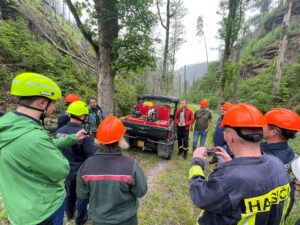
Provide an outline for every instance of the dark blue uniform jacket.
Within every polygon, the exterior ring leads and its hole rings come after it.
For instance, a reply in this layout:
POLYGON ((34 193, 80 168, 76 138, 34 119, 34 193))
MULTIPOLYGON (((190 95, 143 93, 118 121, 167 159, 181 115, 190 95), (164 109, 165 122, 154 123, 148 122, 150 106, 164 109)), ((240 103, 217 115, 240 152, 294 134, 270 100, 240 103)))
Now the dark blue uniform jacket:
POLYGON ((273 144, 262 143, 260 147, 263 152, 269 155, 272 155, 280 159, 285 165, 288 164, 294 159, 295 155, 292 149, 289 147, 287 142, 281 142, 277 143, 271 143, 273 144))
MULTIPOLYGON (((69 160, 70 166, 70 173, 77 173, 80 167, 87 158, 91 156, 96 152, 96 148, 94 144, 94 141, 92 137, 87 137, 78 143, 63 149, 61 149, 64 156, 69 160)), ((64 126, 56 131, 56 137, 58 138, 66 136, 70 134, 78 133, 77 132, 82 129, 83 129, 82 125, 74 123, 69 122, 64 126)))
POLYGON ((234 159, 229 162, 225 162, 212 173, 206 181, 203 172, 204 161, 200 158, 193 158, 192 165, 190 169, 190 195, 194 203, 200 208, 204 210, 202 215, 197 222, 202 225, 239 225, 243 224, 254 225, 280 225, 289 211, 293 201, 291 201, 292 191, 289 183, 290 179, 284 166, 277 158, 267 155, 260 157, 243 157, 234 159))
POLYGON ((60 115, 58 119, 57 125, 57 129, 61 128, 62 127, 68 123, 70 119, 70 118, 65 110, 60 114, 60 115))
POLYGON ((213 140, 214 146, 218 146, 224 148, 225 151, 232 157, 230 158, 234 158, 234 154, 231 151, 227 145, 226 140, 225 142, 223 131, 224 133, 224 129, 225 128, 221 127, 221 123, 223 118, 223 116, 220 116, 217 121, 213 137, 213 140))

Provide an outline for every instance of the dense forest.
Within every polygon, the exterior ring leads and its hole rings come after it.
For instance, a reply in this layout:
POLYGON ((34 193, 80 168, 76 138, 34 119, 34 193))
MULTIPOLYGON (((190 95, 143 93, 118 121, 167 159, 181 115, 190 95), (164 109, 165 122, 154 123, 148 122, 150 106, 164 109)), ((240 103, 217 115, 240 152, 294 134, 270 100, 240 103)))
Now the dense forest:
MULTIPOLYGON (((87 100, 89 96, 98 96, 102 105, 106 111, 121 115, 128 113, 138 94, 146 93, 177 96, 196 103, 203 98, 208 98, 212 108, 216 107, 221 98, 237 102, 248 102, 256 105, 264 112, 273 107, 281 106, 300 111, 299 75, 300 69, 300 1, 293 1, 289 10, 289 1, 256 0, 242 2, 238 11, 232 11, 226 1, 221 1, 219 13, 222 17, 220 24, 219 37, 223 44, 220 51, 221 61, 209 62, 207 69, 206 63, 191 65, 175 70, 176 60, 176 53, 184 41, 184 28, 181 21, 187 13, 183 1, 168 1, 169 6, 163 1, 156 1, 157 12, 151 8, 151 1, 146 1, 143 6, 131 1, 124 1, 124 5, 119 6, 119 24, 111 43, 111 49, 114 53, 109 56, 110 75, 102 74, 99 64, 105 54, 101 54, 101 42, 98 31, 100 25, 95 20, 97 16, 91 4, 54 0, 37 0, 33 1, 3 0, 0 6, 0 77, 3 87, 0 96, 2 110, 7 110, 14 101, 8 97, 9 84, 13 76, 23 71, 33 71, 48 75, 56 80, 62 88, 64 95, 71 92, 77 93, 87 100), (153 34, 153 29, 161 25, 169 38, 159 40, 153 34), (147 17, 143 16, 133 18, 125 11, 126 6, 142 15, 147 13, 147 17), (245 13, 254 8, 257 13, 245 20, 245 13), (226 16, 226 12, 240 15, 230 21, 226 16), (290 16, 286 26, 283 19, 290 10, 290 16), (94 16, 90 18, 83 17, 89 13, 94 16), (111 76, 113 80, 106 79, 111 76)), ((199 36, 205 34, 205 27, 197 26, 199 36)))

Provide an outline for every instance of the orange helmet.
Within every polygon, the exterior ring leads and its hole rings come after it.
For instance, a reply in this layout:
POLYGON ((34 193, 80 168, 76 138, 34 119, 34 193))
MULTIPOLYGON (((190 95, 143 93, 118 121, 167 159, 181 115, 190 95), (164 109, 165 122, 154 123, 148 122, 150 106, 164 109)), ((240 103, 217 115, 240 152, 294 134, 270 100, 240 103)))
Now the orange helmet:
POLYGON ((265 118, 267 122, 267 124, 272 125, 274 125, 280 128, 291 130, 299 131, 300 129, 300 118, 298 114, 288 109, 282 108, 276 108, 271 110, 265 114, 265 118))
POLYGON ((227 111, 234 106, 231 102, 227 102, 225 103, 221 106, 221 108, 222 110, 227 111))
POLYGON ((208 100, 204 99, 202 101, 201 99, 200 106, 201 107, 207 107, 209 104, 208 100))
POLYGON ((227 126, 234 127, 253 127, 261 128, 267 125, 266 121, 262 113, 254 106, 249 104, 241 103, 236 105, 229 109, 229 111, 225 114, 221 124, 221 127, 227 126))
POLYGON ((66 103, 70 103, 75 101, 79 101, 80 99, 81 98, 77 95, 72 93, 70 94, 68 94, 65 98, 64 100, 66 103))
POLYGON ((114 116, 110 115, 111 116, 106 117, 100 124, 97 131, 97 139, 100 143, 105 144, 111 144, 117 142, 121 140, 126 131, 126 129, 121 120, 114 116))

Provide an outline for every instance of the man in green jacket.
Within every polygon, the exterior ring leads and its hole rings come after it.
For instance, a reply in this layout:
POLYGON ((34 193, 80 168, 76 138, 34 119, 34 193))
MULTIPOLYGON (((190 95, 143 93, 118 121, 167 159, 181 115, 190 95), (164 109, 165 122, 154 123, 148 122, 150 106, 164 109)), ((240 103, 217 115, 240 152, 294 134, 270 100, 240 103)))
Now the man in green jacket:
POLYGON ((61 92, 59 86, 50 79, 42 75, 34 73, 22 73, 13 79, 11 89, 11 94, 19 97, 18 105, 16 111, 7 113, 0 118, 0 188, 11 225, 34 225, 38 224, 43 225, 63 225, 64 178, 69 174, 69 165, 68 161, 58 149, 73 144, 86 137, 84 130, 78 132, 63 139, 52 140, 42 126, 40 120, 43 123, 45 117, 50 115, 54 109, 55 101, 61 97, 61 92))

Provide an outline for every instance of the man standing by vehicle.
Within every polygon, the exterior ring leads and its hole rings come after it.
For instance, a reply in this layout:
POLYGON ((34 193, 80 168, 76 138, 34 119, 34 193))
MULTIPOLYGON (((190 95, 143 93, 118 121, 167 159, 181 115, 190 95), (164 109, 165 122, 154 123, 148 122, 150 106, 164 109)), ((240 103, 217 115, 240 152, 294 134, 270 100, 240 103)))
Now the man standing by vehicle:
MULTIPOLYGON (((66 196, 65 199, 65 210, 68 220, 74 219, 75 207, 76 207, 77 214, 76 219, 76 225, 81 225, 85 223, 88 218, 87 211, 87 207, 88 201, 77 198, 76 193, 76 176, 78 171, 80 167, 87 158, 91 156, 96 152, 96 148, 92 137, 88 136, 88 137, 78 143, 68 147, 61 149, 64 156, 69 160, 70 166, 70 172, 65 181, 66 196)), ((61 128, 56 131, 56 137, 59 138, 67 136, 76 133, 83 128, 82 124, 83 124, 89 112, 87 104, 81 101, 73 101, 69 106, 66 111, 70 117, 70 122, 61 128)))
POLYGON ((182 154, 183 152, 183 158, 187 159, 187 155, 189 144, 188 142, 189 138, 189 128, 191 124, 192 124, 194 119, 193 117, 193 113, 187 106, 187 101, 182 99, 181 104, 181 108, 177 109, 176 113, 175 114, 175 121, 177 125, 177 129, 178 149, 178 155, 182 154))
MULTIPOLYGON (((290 179, 283 164, 275 157, 267 155, 262 155, 260 148, 260 141, 263 137, 263 127, 267 125, 263 114, 254 106, 247 104, 238 104, 230 109, 224 116, 222 123, 222 127, 224 127, 224 137, 235 158, 224 163, 216 169, 205 181, 204 171, 203 173, 205 148, 201 147, 194 152, 192 163, 189 173, 190 193, 193 202, 200 208, 205 210, 197 222, 202 225, 225 225, 232 224, 243 225, 247 224, 258 225, 277 225, 284 224, 285 219, 289 212, 292 193, 290 183, 290 179)), ((223 148, 218 147, 216 151, 216 155, 223 156, 228 155, 223 148)))
POLYGON ((112 224, 133 225, 138 225, 137 219, 138 199, 145 195, 147 191, 147 181, 145 176, 137 161, 129 157, 122 155, 122 150, 128 147, 128 145, 123 137, 126 131, 126 129, 121 120, 114 116, 109 116, 103 120, 98 129, 97 136, 97 140, 101 145, 98 153, 86 160, 79 170, 77 178, 77 193, 80 198, 85 199, 89 199, 89 216, 94 225, 108 225, 112 224))
POLYGON ((200 103, 200 109, 197 110, 194 114, 194 118, 195 118, 194 122, 195 122, 194 130, 193 147, 193 151, 196 149, 198 140, 200 136, 200 147, 204 146, 205 144, 206 139, 208 131, 212 124, 212 116, 211 112, 207 109, 208 104, 209 104, 207 100, 205 99, 203 99, 200 103))
POLYGON ((45 117, 51 114, 55 106, 55 101, 61 98, 61 91, 58 85, 50 79, 42 75, 34 73, 22 73, 13 79, 11 87, 11 94, 19 97, 18 105, 15 112, 9 112, 0 118, 0 191, 3 197, 5 207, 8 213, 8 217, 12 224, 17 225, 49 225, 47 224, 59 225, 63 224, 64 179, 69 172, 69 165, 68 161, 58 149, 73 144, 86 137, 83 129, 63 139, 52 140, 42 126, 45 117))
POLYGON ((295 158, 295 154, 288 144, 288 140, 295 137, 296 133, 300 130, 300 118, 298 114, 288 109, 280 108, 275 108, 266 113, 265 116, 268 125, 264 129, 264 137, 268 143, 261 143, 261 149, 264 153, 269 154, 275 156, 281 160, 289 171, 291 163, 294 158, 295 158))
POLYGON ((95 97, 91 97, 89 100, 89 114, 87 118, 88 125, 89 129, 88 130, 90 131, 94 138, 96 138, 97 129, 99 125, 105 117, 105 115, 101 107, 98 105, 97 100, 95 97))
MULTIPOLYGON (((58 119, 57 125, 57 129, 61 128, 62 127, 68 123, 70 118, 69 117, 67 113, 66 114, 66 110, 63 110, 63 111, 60 115, 58 119)), ((69 94, 65 97, 64 101, 65 103, 65 107, 68 107, 71 103, 75 101, 79 101, 80 99, 81 98, 77 95, 72 93, 70 94, 69 94)))

